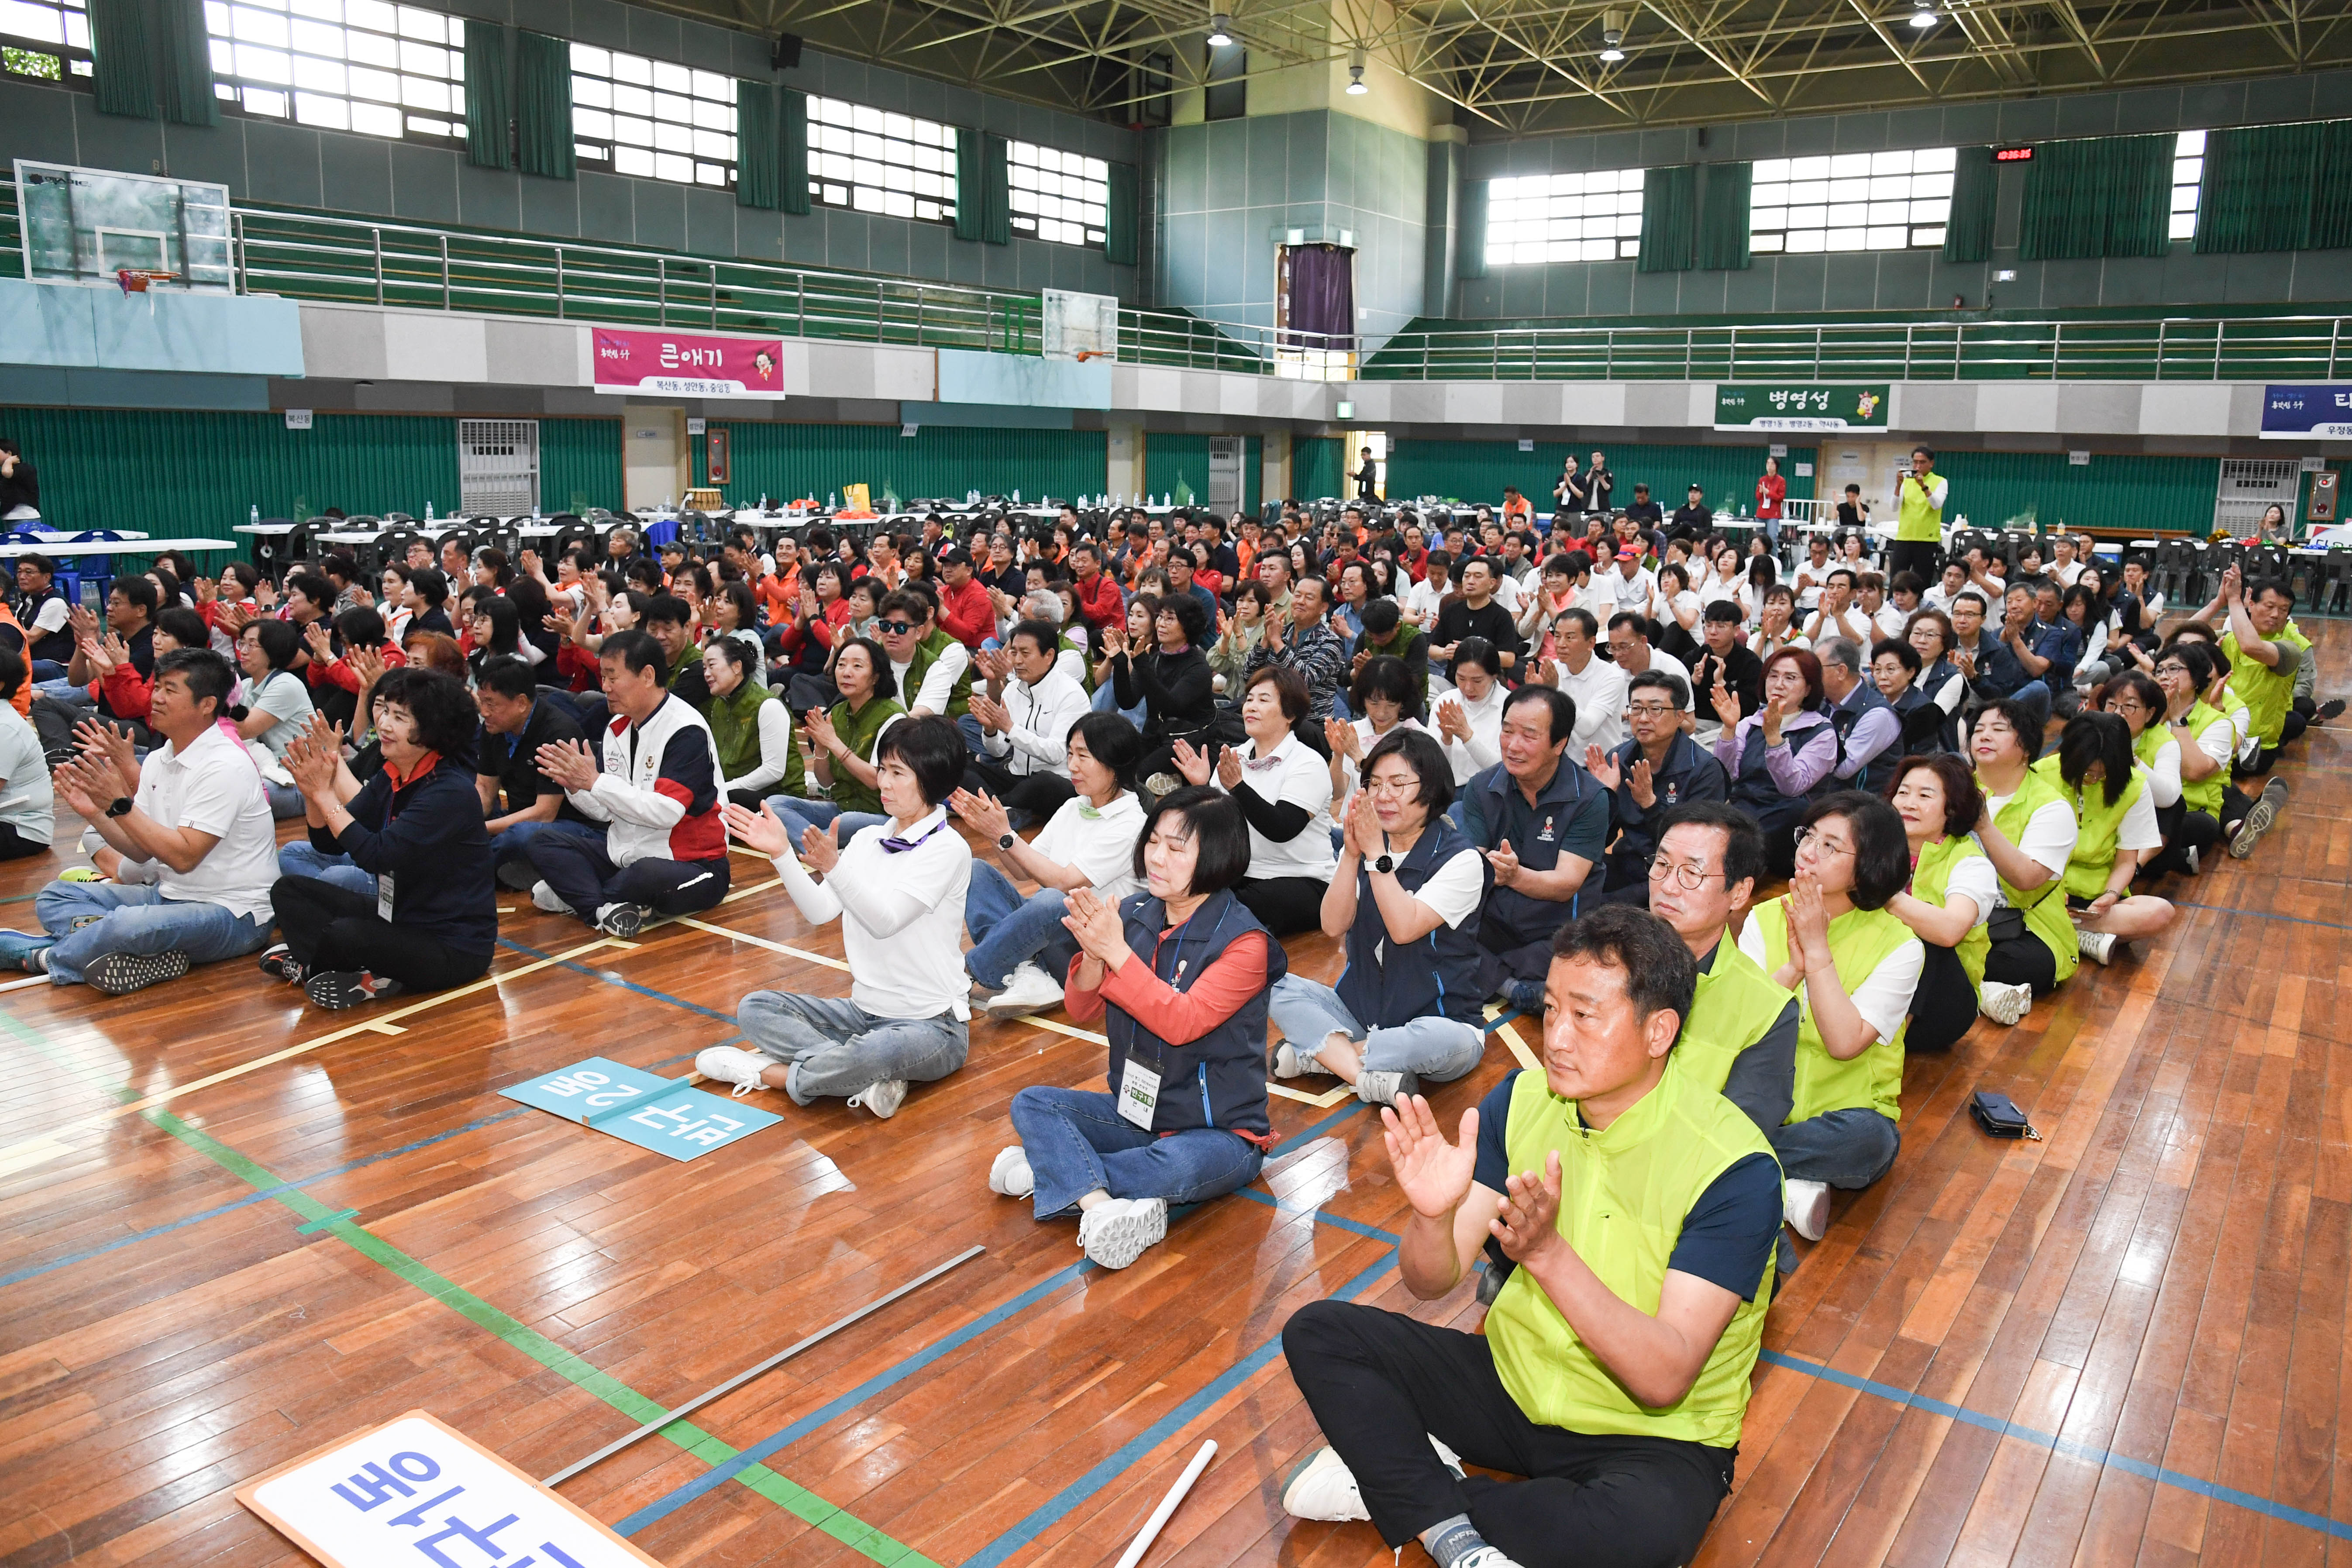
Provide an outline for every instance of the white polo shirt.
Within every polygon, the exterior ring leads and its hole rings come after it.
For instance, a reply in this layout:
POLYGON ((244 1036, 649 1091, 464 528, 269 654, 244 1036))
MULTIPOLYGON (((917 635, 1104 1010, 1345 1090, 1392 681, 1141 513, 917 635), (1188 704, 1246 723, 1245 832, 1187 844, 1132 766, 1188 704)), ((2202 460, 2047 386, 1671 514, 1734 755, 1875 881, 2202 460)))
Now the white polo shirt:
POLYGON ((811 878, 795 855, 782 854, 772 862, 802 916, 818 925, 840 919, 845 958, 850 967, 850 998, 871 1015, 891 1019, 969 1018, 970 980, 962 963, 961 942, 972 860, 969 847, 946 816, 944 807, 935 807, 902 831, 893 821, 863 828, 842 848, 837 863, 821 884, 811 878), (884 845, 894 834, 911 847, 893 852, 884 845))
POLYGON ((1291 733, 1265 758, 1258 759, 1254 740, 1239 749, 1244 783, 1255 794, 1275 804, 1295 804, 1309 812, 1310 821, 1297 835, 1286 841, 1270 840, 1253 824, 1249 828, 1251 855, 1247 876, 1253 879, 1297 877, 1318 878, 1328 882, 1336 871, 1336 854, 1330 839, 1332 783, 1328 763, 1291 733))
POLYGON ((1076 868, 1087 876, 1093 892, 1112 904, 1143 889, 1133 870, 1137 842, 1145 819, 1139 800, 1132 791, 1121 791, 1098 811, 1078 795, 1063 803, 1032 843, 1033 850, 1056 864, 1076 868))
POLYGON ((217 904, 234 914, 268 921, 271 914, 270 889, 278 878, 276 827, 256 765, 244 748, 215 725, 209 727, 181 753, 169 744, 150 752, 142 763, 135 802, 138 810, 167 827, 194 829, 216 837, 215 847, 187 873, 175 872, 160 860, 123 861, 124 881, 152 882, 166 900, 217 904))

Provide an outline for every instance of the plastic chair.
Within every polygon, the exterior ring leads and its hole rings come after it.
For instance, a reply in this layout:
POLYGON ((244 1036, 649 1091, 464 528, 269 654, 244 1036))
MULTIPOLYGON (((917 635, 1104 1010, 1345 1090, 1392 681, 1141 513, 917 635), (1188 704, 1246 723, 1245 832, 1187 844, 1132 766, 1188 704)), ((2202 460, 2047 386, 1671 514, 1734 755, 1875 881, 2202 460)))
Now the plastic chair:
POLYGON ((284 518, 262 519, 263 526, 287 525, 289 531, 282 536, 257 534, 254 536, 254 557, 257 566, 275 582, 282 577, 290 556, 289 547, 299 535, 307 542, 307 530, 284 518))

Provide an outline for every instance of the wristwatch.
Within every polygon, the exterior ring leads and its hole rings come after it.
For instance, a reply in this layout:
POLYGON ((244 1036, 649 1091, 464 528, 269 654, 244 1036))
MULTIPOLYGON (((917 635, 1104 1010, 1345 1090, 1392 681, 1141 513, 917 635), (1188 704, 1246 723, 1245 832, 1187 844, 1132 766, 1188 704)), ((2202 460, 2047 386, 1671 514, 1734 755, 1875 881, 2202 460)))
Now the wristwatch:
POLYGON ((1016 836, 1008 831, 999 837, 996 842, 997 848, 1001 851, 1011 851, 1016 841, 1016 836))
POLYGON ((107 807, 104 815, 111 818, 120 818, 133 809, 134 802, 132 797, 127 795, 115 798, 107 807))
POLYGON ((1395 859, 1391 854, 1384 852, 1371 862, 1371 869, 1381 874, 1392 874, 1396 865, 1395 859))

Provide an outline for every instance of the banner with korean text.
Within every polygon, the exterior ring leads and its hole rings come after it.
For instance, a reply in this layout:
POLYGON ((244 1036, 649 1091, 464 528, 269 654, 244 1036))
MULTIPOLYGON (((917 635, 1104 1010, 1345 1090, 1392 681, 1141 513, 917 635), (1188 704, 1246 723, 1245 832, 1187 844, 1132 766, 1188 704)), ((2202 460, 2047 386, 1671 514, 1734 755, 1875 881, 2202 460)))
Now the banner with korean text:
POLYGON ((601 393, 783 399, 788 394, 783 382, 781 338, 755 339, 659 331, 593 328, 593 388, 601 393))

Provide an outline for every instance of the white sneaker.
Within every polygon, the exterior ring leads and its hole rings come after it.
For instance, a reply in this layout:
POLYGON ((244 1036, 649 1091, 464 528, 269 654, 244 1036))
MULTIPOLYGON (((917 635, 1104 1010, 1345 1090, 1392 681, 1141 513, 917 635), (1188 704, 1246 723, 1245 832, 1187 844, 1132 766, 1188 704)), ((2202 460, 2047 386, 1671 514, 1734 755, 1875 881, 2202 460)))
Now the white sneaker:
POLYGON ((1392 1107, 1400 1100, 1418 1093, 1420 1085, 1417 1074, 1410 1069, 1390 1070, 1360 1070, 1356 1087, 1360 1102, 1392 1107))
POLYGON ((1456 1559, 1453 1568, 1520 1568, 1519 1564, 1491 1543, 1484 1543, 1456 1559))
POLYGON ((1024 963, 1015 967, 1003 988, 987 1000, 983 1010, 992 1018, 1026 1016, 1061 1005, 1065 989, 1034 963, 1024 963))
POLYGON ((988 1184, 991 1191, 1001 1195, 1017 1198, 1029 1198, 1034 1192, 1034 1173, 1024 1149, 1018 1144, 1001 1150, 992 1163, 988 1177, 988 1184))
POLYGON ((1329 1069, 1315 1058, 1299 1053, 1287 1039, 1277 1044, 1273 1071, 1276 1078, 1285 1079, 1306 1076, 1332 1076, 1329 1069))
POLYGON ((887 1119, 894 1115, 905 1100, 908 1085, 906 1079, 887 1079, 877 1081, 847 1100, 847 1104, 853 1108, 863 1107, 880 1119, 887 1119))
POLYGON ((1825 1233, 1830 1205, 1830 1190, 1826 1183, 1787 1177, 1784 1181, 1784 1219, 1798 1234, 1809 1241, 1819 1241, 1825 1233))
POLYGON ((601 906, 597 911, 596 927, 606 934, 625 939, 637 936, 652 912, 646 905, 616 902, 601 906))
POLYGON ((1355 1478, 1332 1447, 1321 1447, 1286 1480, 1281 1496, 1284 1510, 1294 1518, 1329 1522, 1369 1521, 1369 1512, 1363 1502, 1355 1478))
POLYGON ((1114 1198, 1082 1212, 1079 1222, 1079 1242, 1089 1260, 1101 1268, 1121 1269, 1133 1264, 1150 1247, 1163 1239, 1166 1231, 1167 1202, 1161 1198, 1127 1200, 1114 1198))
POLYGON ((1983 1015, 2004 1026, 2016 1026, 2029 1015, 2032 1000, 2031 986, 1986 981, 1980 986, 1979 1008, 1983 1015))
POLYGON ((548 912, 567 915, 576 912, 556 894, 544 879, 535 882, 530 890, 531 902, 537 909, 548 912))
POLYGON ((767 1087, 762 1077, 764 1070, 774 1064, 773 1059, 760 1053, 734 1047, 720 1046, 702 1049, 695 1058, 695 1070, 704 1079, 732 1085, 731 1097, 740 1098, 767 1087))
POLYGON ((2078 930, 2077 934, 2078 949, 2082 957, 2104 965, 2110 964, 2117 939, 2113 933, 2078 930))

